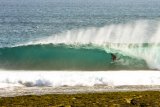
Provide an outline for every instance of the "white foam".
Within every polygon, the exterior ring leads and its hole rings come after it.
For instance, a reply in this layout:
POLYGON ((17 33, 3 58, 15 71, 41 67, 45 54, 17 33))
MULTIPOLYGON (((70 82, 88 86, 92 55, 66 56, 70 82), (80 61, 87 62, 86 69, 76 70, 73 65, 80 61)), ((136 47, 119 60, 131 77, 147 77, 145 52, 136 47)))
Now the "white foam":
POLYGON ((160 85, 160 72, 158 71, 0 71, 0 88, 5 88, 22 87, 33 86, 31 87, 44 86, 56 87, 65 86, 85 86, 104 85, 114 87, 114 86, 133 85, 149 85, 153 86, 160 85))

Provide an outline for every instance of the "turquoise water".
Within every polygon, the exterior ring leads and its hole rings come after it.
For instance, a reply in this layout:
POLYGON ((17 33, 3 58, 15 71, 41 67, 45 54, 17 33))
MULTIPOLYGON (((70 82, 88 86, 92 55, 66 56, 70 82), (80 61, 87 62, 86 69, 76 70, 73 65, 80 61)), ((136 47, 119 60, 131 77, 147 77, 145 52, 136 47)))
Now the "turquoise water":
POLYGON ((91 0, 63 0, 59 1, 55 0, 8 0, 10 1, 0 0, 0 69, 29 70, 125 70, 137 70, 160 69, 160 58, 159 54, 160 50, 159 44, 160 40, 159 36, 160 32, 160 2, 157 0, 142 0, 138 1, 132 0, 91 0), (117 56, 117 60, 113 62, 111 54, 112 53, 117 56))
POLYGON ((57 45, 50 44, 48 45, 37 45, 23 46, 10 48, 6 48, 0 49, 0 60, 1 58, 0 64, 1 62, 0 67, 5 69, 24 70, 22 69, 29 70, 117 70, 128 69, 126 70, 133 69, 148 69, 146 64, 144 60, 140 59, 132 58, 133 57, 123 55, 118 53, 114 53, 117 57, 118 61, 113 61, 112 58, 111 54, 109 51, 108 53, 105 51, 92 46, 81 46, 77 47, 73 46, 57 45), (127 61, 130 61, 126 64, 123 63, 127 61), (120 61, 123 59, 125 61, 120 61), (135 64, 139 63, 139 65, 135 64))

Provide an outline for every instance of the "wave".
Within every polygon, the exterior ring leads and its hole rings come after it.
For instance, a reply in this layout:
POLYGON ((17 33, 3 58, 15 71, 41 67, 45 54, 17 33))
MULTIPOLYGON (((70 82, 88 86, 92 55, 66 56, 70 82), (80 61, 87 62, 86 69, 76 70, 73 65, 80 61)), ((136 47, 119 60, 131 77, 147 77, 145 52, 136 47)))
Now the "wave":
POLYGON ((5 88, 24 87, 52 87, 71 86, 108 86, 112 87, 128 85, 128 86, 139 85, 149 85, 153 86, 158 85, 160 84, 160 72, 156 71, 111 71, 105 72, 107 71, 100 71, 96 72, 88 71, 83 72, 81 71, 56 71, 52 72, 46 71, 21 71, 5 71, 1 70, 0 73, 1 76, 0 81, 0 88, 5 88))
POLYGON ((159 21, 151 20, 139 20, 137 21, 120 24, 114 24, 105 26, 101 28, 95 28, 95 27, 83 29, 66 31, 66 32, 44 38, 42 38, 38 40, 29 42, 28 44, 50 44, 48 43, 57 44, 74 45, 79 44, 84 45, 91 44, 102 47, 105 51, 106 47, 108 52, 108 48, 113 50, 113 49, 118 51, 119 52, 126 53, 127 55, 136 57, 145 60, 145 61, 151 69, 160 69, 160 54, 159 56, 160 48, 159 46, 160 42, 160 23, 159 21), (153 44, 148 47, 145 47, 144 44, 153 44))
POLYGON ((109 70, 114 69, 118 70, 124 69, 128 70, 129 69, 160 69, 160 54, 159 56, 160 48, 160 23, 156 21, 141 20, 122 24, 116 24, 108 25, 104 27, 100 28, 89 28, 76 30, 72 30, 62 33, 43 38, 39 38, 38 40, 34 40, 19 46, 13 47, 0 48, 0 67, 6 69, 17 69, 50 70, 109 70), (116 55, 119 60, 113 62, 111 53, 116 55))

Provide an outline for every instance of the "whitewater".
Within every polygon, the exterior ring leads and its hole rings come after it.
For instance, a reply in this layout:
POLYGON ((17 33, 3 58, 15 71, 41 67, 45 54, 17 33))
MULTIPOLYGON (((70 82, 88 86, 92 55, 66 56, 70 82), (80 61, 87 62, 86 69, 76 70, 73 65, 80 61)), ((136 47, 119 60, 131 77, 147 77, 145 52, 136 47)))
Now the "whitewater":
POLYGON ((81 72, 83 71, 55 71, 51 72, 45 71, 5 71, 1 70, 0 74, 2 78, 0 78, 0 96, 12 96, 27 95, 34 94, 38 95, 41 94, 50 94, 57 93, 61 94, 65 93, 67 94, 93 92, 103 92, 124 91, 136 91, 155 90, 159 90, 160 88, 159 83, 160 85, 160 72, 156 71, 105 71, 101 71, 97 72, 89 71, 81 72))

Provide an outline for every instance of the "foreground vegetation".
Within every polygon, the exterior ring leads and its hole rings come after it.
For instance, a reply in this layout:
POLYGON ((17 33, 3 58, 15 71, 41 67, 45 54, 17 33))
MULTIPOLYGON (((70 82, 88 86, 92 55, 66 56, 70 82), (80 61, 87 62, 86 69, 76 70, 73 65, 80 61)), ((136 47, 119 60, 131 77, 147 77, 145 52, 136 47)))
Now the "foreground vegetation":
POLYGON ((142 92, 115 92, 97 93, 93 93, 75 94, 61 94, 43 95, 38 96, 36 95, 19 96, 15 97, 4 97, 0 98, 0 106, 3 107, 160 107, 160 92, 156 91, 146 91, 142 92))

